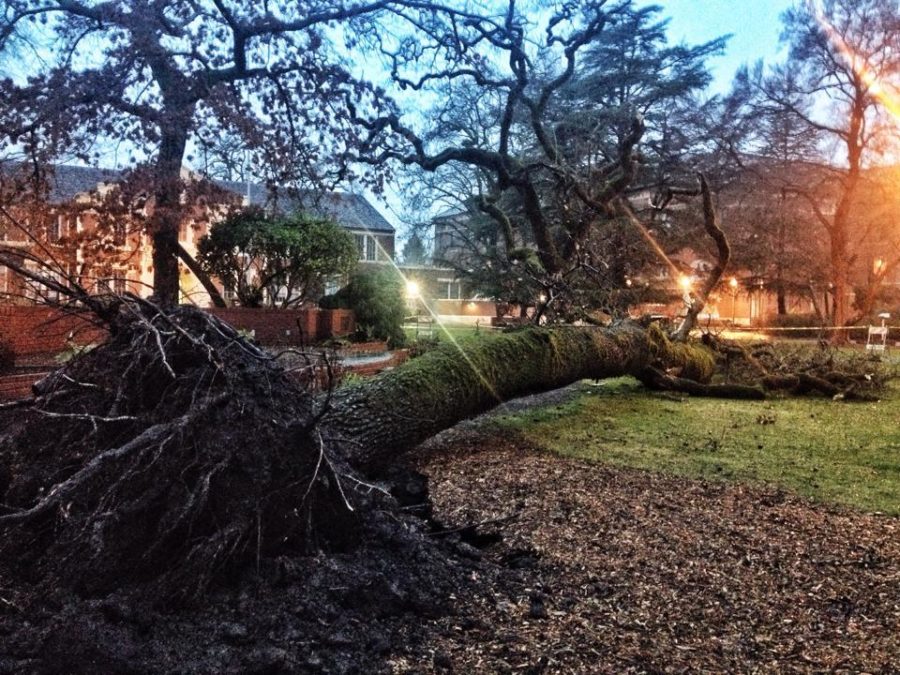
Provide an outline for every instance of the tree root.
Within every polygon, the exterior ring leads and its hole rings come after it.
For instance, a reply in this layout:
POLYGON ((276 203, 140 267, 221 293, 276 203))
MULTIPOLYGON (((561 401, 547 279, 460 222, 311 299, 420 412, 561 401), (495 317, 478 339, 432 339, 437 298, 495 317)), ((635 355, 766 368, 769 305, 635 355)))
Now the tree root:
POLYGON ((13 572, 46 583, 48 588, 94 593, 135 582, 145 584, 150 594, 170 600, 196 597, 223 574, 265 556, 319 549, 342 549, 354 544, 360 528, 357 504, 376 497, 341 485, 351 472, 332 439, 323 440, 314 427, 320 413, 313 395, 288 378, 275 361, 214 317, 188 306, 164 313, 143 299, 124 296, 112 323, 108 342, 56 371, 35 386, 33 397, 21 405, 0 409, 0 557, 13 572))

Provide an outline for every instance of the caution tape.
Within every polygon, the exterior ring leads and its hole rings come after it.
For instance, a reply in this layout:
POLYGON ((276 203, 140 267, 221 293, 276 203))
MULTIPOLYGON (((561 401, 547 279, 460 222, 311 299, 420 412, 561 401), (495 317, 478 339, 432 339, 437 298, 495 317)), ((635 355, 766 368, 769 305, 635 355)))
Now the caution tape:
MULTIPOLYGON (((779 327, 761 326, 757 327, 751 326, 732 326, 728 328, 729 330, 754 332, 769 331, 784 331, 788 332, 793 331, 837 331, 844 330, 848 331, 857 330, 868 330, 869 327, 882 328, 881 326, 859 325, 861 326, 820 326, 798 327, 779 327)), ((900 330, 900 325, 897 326, 887 325, 883 327, 892 330, 900 330)))

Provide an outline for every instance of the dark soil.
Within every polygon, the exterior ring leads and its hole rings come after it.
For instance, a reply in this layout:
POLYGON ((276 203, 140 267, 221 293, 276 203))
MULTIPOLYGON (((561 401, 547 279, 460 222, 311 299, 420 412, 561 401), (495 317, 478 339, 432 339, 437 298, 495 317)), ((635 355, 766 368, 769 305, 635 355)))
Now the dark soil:
POLYGON ((666 477, 561 459, 476 430, 459 428, 429 443, 429 453, 413 463, 430 476, 436 524, 410 516, 422 486, 413 473, 393 476, 408 507, 374 512, 358 551, 269 559, 194 607, 170 612, 129 591, 94 598, 34 596, 27 587, 0 582, 0 672, 518 672, 847 671, 900 672, 900 523, 896 519, 825 508, 780 493, 666 477))

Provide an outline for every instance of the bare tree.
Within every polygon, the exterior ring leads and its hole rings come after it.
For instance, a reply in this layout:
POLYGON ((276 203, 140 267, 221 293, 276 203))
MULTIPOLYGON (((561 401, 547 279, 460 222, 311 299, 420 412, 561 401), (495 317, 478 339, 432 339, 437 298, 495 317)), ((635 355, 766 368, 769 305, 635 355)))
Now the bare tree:
POLYGON ((501 290, 504 298, 537 305, 536 319, 547 313, 567 318, 588 318, 590 308, 620 314, 631 296, 627 284, 653 253, 622 208, 633 194, 654 192, 686 177, 693 182, 691 147, 697 137, 687 115, 699 106, 693 96, 710 81, 703 60, 723 47, 723 39, 695 47, 666 45, 665 23, 655 20, 659 8, 637 8, 630 2, 564 3, 550 19, 546 34, 510 2, 502 25, 488 32, 473 29, 462 35, 446 57, 448 61, 415 78, 393 69, 395 85, 438 93, 440 102, 430 113, 428 126, 404 121, 399 114, 362 120, 373 142, 394 134, 387 150, 364 157, 370 161, 396 160, 435 175, 423 181, 426 195, 461 210, 457 239, 470 241, 469 256, 460 262, 461 272, 481 289, 501 290), (481 59, 458 63, 463 48, 481 59))
POLYGON ((761 80, 760 88, 769 104, 788 114, 825 138, 825 161, 835 156, 839 163, 833 167, 826 185, 814 190, 799 190, 828 237, 830 280, 833 300, 830 317, 834 325, 843 326, 861 318, 850 313, 851 274, 854 257, 854 227, 858 221, 859 195, 865 169, 870 165, 884 132, 882 121, 887 101, 893 96, 891 82, 898 68, 898 41, 900 37, 900 13, 896 3, 889 0, 830 0, 823 3, 801 2, 785 14, 785 37, 790 46, 789 67, 798 74, 787 90, 781 77, 761 80))
MULTIPOLYGON (((380 95, 344 67, 325 37, 325 27, 346 24, 349 34, 371 30, 380 17, 394 22, 417 24, 420 13, 425 19, 443 9, 432 2, 377 0, 349 4, 335 0, 314 0, 299 2, 235 3, 225 0, 200 3, 178 0, 84 2, 80 0, 5 0, 0 21, 0 50, 7 49, 24 24, 40 22, 40 32, 53 45, 49 61, 30 60, 27 79, 4 79, 0 85, 0 131, 7 142, 20 143, 27 150, 44 149, 52 156, 63 149, 89 159, 104 138, 127 144, 151 157, 153 213, 147 227, 152 238, 155 298, 163 305, 174 305, 178 298, 178 258, 188 258, 177 242, 181 214, 181 168, 192 144, 216 134, 234 134, 251 148, 267 146, 263 156, 278 166, 293 166, 343 177, 349 170, 344 159, 356 138, 347 132, 347 101, 359 109, 378 111, 382 107, 380 95)), ((348 47, 358 43, 355 38, 347 37, 348 47)))

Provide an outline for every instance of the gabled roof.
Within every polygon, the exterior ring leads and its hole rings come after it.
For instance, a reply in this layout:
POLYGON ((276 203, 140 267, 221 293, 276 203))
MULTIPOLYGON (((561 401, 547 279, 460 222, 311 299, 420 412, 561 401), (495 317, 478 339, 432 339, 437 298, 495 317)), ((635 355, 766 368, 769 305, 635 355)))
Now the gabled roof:
MULTIPOLYGON (((364 230, 377 233, 394 234, 395 229, 362 195, 343 192, 332 192, 321 197, 307 209, 318 215, 328 216, 345 228, 351 230, 364 230)), ((123 179, 125 171, 66 165, 56 165, 48 175, 49 203, 60 204, 73 201, 80 195, 91 192, 104 183, 114 183, 123 179)), ((215 180, 215 185, 242 197, 247 197, 250 205, 265 206, 268 201, 268 192, 263 184, 215 180)), ((302 200, 285 196, 279 200, 279 207, 288 212, 299 210, 302 200)), ((289 191, 283 191, 286 196, 289 191)))
MULTIPOLYGON (((292 197, 290 190, 282 190, 278 200, 279 211, 294 212, 304 208, 314 214, 328 216, 348 230, 363 230, 377 233, 394 234, 395 229, 371 204, 365 197, 359 194, 343 192, 332 192, 315 199, 302 199, 311 195, 307 192, 294 193, 292 197)), ((263 184, 216 180, 215 184, 224 189, 247 199, 250 205, 263 207, 269 204, 269 192, 263 184)))
POLYGON ((47 184, 49 189, 48 200, 51 204, 61 204, 72 201, 79 195, 95 190, 101 183, 114 183, 122 179, 124 172, 119 170, 104 169, 64 165, 56 165, 47 175, 47 184))

